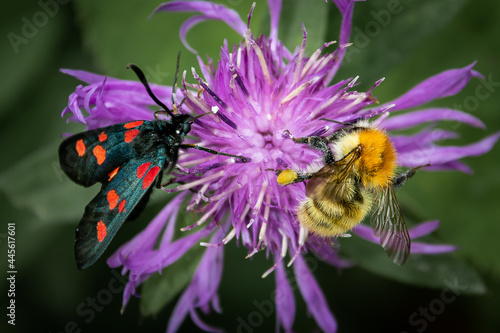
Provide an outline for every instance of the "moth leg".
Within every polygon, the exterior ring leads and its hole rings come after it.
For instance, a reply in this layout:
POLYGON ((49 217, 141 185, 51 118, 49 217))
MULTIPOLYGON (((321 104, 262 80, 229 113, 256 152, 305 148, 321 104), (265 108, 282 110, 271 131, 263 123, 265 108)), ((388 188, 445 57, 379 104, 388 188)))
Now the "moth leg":
POLYGON ((212 154, 225 156, 232 157, 240 159, 243 163, 245 163, 249 161, 249 159, 243 156, 234 155, 220 152, 215 150, 203 147, 193 144, 182 144, 181 143, 180 148, 187 149, 195 149, 207 152, 212 154))

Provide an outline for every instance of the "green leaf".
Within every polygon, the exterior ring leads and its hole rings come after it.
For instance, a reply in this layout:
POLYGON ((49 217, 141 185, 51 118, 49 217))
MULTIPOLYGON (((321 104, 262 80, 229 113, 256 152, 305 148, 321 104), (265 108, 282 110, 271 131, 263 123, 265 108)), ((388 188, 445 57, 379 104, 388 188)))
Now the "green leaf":
POLYGON ((189 251, 178 260, 171 265, 162 270, 161 274, 156 273, 147 279, 142 288, 142 293, 140 301, 140 310, 142 315, 147 316, 152 316, 158 314, 181 290, 185 288, 191 279, 206 249, 201 246, 193 246, 189 251))
POLYGON ((406 264, 402 266, 395 265, 388 257, 380 245, 371 243, 358 237, 353 237, 342 240, 341 251, 347 254, 349 258, 355 261, 357 265, 374 273, 404 283, 435 288, 443 288, 449 285, 458 283, 461 287, 460 292, 467 294, 485 294, 486 288, 482 280, 476 270, 452 253, 435 255, 430 255, 412 254, 406 264))

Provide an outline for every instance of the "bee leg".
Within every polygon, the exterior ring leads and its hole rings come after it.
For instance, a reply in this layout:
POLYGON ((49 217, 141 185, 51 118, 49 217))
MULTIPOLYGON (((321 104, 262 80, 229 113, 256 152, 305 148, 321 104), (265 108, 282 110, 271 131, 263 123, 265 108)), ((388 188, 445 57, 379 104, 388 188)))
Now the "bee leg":
POLYGON ((193 144, 182 144, 181 143, 180 148, 185 149, 195 149, 207 152, 213 154, 217 155, 221 155, 240 159, 243 163, 249 162, 249 159, 243 156, 234 155, 220 152, 215 150, 203 147, 193 144))
POLYGON ((313 177, 315 173, 297 173, 297 179, 293 181, 293 183, 302 182, 311 178, 313 177))
POLYGON ((294 142, 299 143, 308 144, 311 148, 319 150, 323 152, 323 157, 325 164, 333 164, 335 161, 333 154, 328 144, 328 139, 321 137, 317 136, 308 137, 294 138, 294 142))
POLYGON ((277 183, 283 186, 301 182, 311 178, 315 173, 301 173, 291 169, 287 169, 285 170, 276 170, 275 172, 277 176, 277 183))
POLYGON ((410 178, 415 175, 416 171, 421 168, 427 166, 429 166, 429 164, 421 166, 420 166, 409 169, 393 178, 392 181, 394 188, 398 188, 404 185, 405 182, 410 178))

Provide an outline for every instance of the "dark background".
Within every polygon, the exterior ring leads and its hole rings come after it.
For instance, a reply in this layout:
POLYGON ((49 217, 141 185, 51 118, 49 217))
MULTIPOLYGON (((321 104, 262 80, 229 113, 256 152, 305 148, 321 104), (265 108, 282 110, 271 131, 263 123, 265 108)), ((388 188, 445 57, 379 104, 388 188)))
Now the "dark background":
MULTIPOLYGON (((197 67, 194 56, 182 47, 178 35, 179 27, 189 14, 164 13, 146 19, 160 1, 75 1, 53 6, 44 1, 5 1, 1 3, 0 84, 0 214, 2 222, 0 233, 0 262, 7 263, 7 222, 16 224, 16 325, 13 331, 2 311, 2 322, 10 331, 37 332, 164 331, 173 306, 169 306, 154 318, 140 318, 138 299, 132 299, 124 314, 120 316, 122 284, 102 260, 88 270, 77 271, 73 255, 74 230, 86 205, 99 189, 84 189, 70 182, 58 169, 56 152, 61 133, 80 131, 82 126, 66 123, 59 115, 79 81, 58 72, 58 68, 75 68, 126 79, 136 79, 124 66, 132 61, 142 67, 152 82, 171 85, 176 53, 182 49, 182 68, 197 67), (25 39, 15 47, 9 39, 10 32, 25 39)), ((491 332, 499 329, 500 254, 498 201, 500 149, 497 144, 489 154, 464 160, 474 171, 473 175, 451 172, 421 173, 397 194, 410 224, 439 218, 442 225, 429 241, 458 245, 461 249, 451 257, 464 265, 464 275, 455 266, 454 276, 462 287, 459 295, 449 293, 445 279, 433 284, 434 288, 410 285, 360 266, 340 272, 326 265, 319 265, 314 272, 338 321, 340 332, 472 332, 491 332), (464 276, 475 277, 463 282, 464 276)), ((499 58, 500 6, 495 0, 402 1, 398 4, 401 11, 379 20, 396 1, 372 1, 356 3, 352 39, 362 52, 349 56, 335 80, 361 75, 359 90, 368 89, 378 78, 387 77, 375 93, 382 103, 391 100, 426 78, 447 69, 465 66, 478 59, 476 69, 494 82, 500 82, 499 58)), ((226 248, 224 274, 220 290, 223 313, 204 317, 207 322, 234 333, 243 320, 260 327, 239 327, 241 332, 274 331, 275 312, 266 308, 274 289, 274 277, 259 278, 270 265, 262 253, 251 260, 243 260, 247 252, 232 242, 226 248)), ((340 19, 334 5, 322 2, 288 1, 283 6, 280 38, 292 51, 301 39, 300 22, 304 22, 309 33, 308 52, 312 51, 326 41, 337 39, 340 19)), ((489 127, 485 130, 443 122, 442 127, 459 132, 462 137, 447 144, 470 144, 500 129, 500 96, 498 84, 487 98, 477 98, 476 89, 482 83, 474 78, 461 94, 431 103, 436 106, 459 108, 480 118, 489 127)), ((216 59, 224 37, 231 46, 242 38, 219 22, 206 22, 189 32, 188 40, 195 49, 216 59)), ((165 203, 165 194, 155 193, 153 202, 139 219, 122 230, 113 242, 109 254, 143 228, 165 203)), ((294 328, 301 333, 319 331, 296 289, 297 314, 294 328)), ((254 34, 267 33, 269 25, 267 2, 258 1, 251 26, 254 34)), ((221 2, 246 17, 251 2, 234 0, 221 2)), ((7 280, 0 279, 2 310, 8 305, 7 280)), ((181 330, 196 329, 188 318, 181 330)), ((344 240, 346 252, 353 247, 344 240)))

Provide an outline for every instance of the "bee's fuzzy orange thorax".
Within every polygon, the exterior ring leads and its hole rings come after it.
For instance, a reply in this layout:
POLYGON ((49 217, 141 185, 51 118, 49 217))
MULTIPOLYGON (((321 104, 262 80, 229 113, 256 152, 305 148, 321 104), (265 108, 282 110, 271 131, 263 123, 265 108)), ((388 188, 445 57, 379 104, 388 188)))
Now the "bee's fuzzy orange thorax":
POLYGON ((357 167, 357 170, 363 184, 367 188, 376 188, 387 187, 390 183, 395 174, 396 164, 396 152, 388 136, 384 131, 372 128, 368 128, 359 130, 359 144, 362 148, 357 167))

